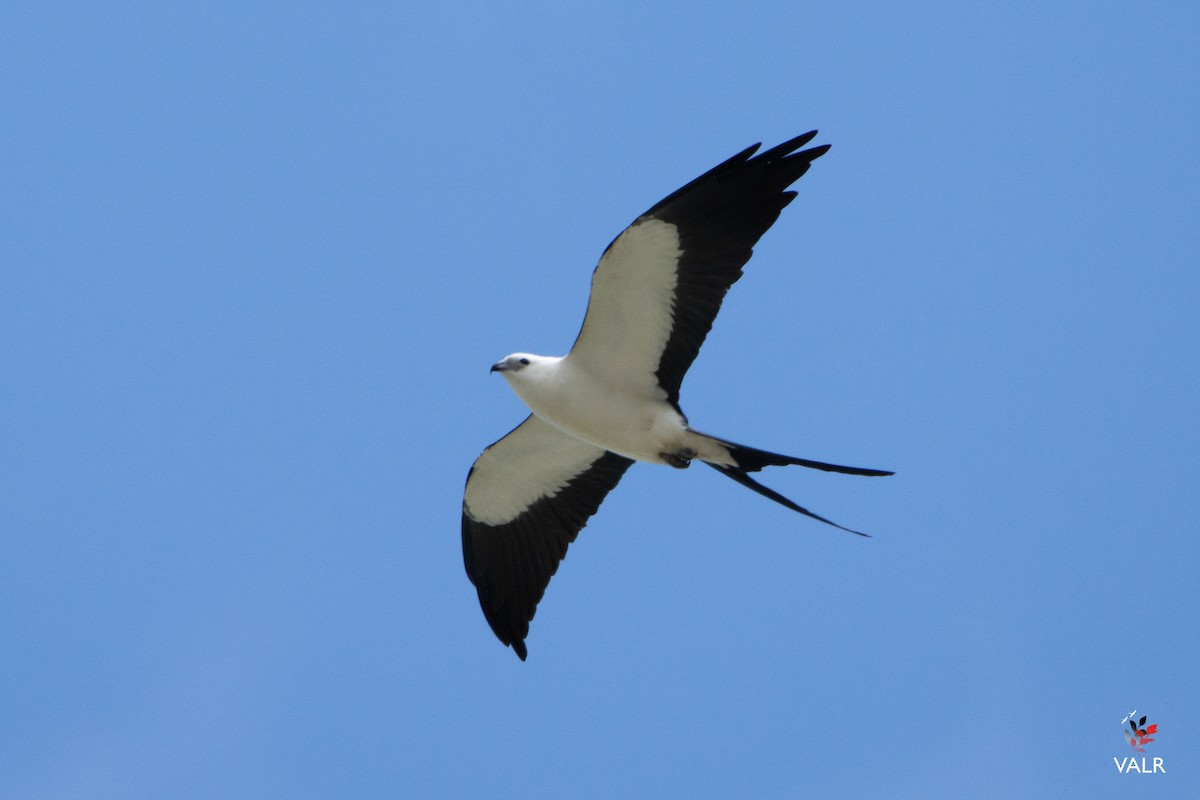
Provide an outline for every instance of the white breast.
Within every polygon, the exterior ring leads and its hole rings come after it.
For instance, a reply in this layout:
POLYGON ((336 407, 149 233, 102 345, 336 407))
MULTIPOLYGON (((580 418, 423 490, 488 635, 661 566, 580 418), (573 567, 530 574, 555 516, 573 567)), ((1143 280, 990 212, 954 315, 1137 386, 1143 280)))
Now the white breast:
POLYGON ((566 358, 539 365, 539 369, 526 369, 506 376, 513 389, 536 415, 567 433, 591 444, 637 460, 661 463, 660 453, 674 451, 683 446, 686 430, 682 416, 660 396, 647 396, 631 393, 628 388, 602 380, 566 358))

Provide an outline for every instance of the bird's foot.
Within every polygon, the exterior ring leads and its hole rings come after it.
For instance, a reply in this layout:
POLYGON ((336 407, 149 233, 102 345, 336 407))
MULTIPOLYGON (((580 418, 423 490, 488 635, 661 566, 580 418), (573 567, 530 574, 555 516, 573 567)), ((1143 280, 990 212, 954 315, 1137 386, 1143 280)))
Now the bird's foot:
POLYGON ((674 452, 662 452, 659 454, 666 464, 679 469, 685 469, 689 467, 692 460, 696 455, 696 451, 690 448, 682 448, 674 452))

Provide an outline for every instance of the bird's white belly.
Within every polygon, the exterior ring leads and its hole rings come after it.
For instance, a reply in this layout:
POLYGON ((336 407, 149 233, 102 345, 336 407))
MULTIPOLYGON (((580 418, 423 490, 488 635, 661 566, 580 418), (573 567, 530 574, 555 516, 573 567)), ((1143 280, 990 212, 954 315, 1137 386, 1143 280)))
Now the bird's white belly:
POLYGON ((533 413, 567 433, 591 444, 633 459, 655 463, 665 463, 660 453, 674 452, 685 446, 688 434, 684 418, 663 399, 641 397, 604 384, 579 370, 565 370, 560 380, 550 381, 534 385, 513 383, 513 387, 533 413))

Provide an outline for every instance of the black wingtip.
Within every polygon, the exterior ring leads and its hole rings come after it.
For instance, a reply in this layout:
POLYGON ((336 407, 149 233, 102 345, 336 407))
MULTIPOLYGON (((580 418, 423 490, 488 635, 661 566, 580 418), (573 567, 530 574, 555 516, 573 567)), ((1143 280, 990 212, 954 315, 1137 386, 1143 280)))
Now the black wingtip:
POLYGON ((793 138, 767 150, 756 158, 766 161, 774 161, 793 155, 802 156, 805 161, 815 160, 829 150, 832 145, 826 144, 811 148, 800 153, 795 152, 815 138, 818 133, 816 129, 793 138))
POLYGON ((805 152, 812 154, 810 156, 810 160, 818 158, 828 152, 832 146, 831 144, 824 144, 811 149, 805 152))
POLYGON ((523 663, 527 659, 527 650, 524 641, 517 641, 512 644, 512 647, 516 654, 523 663))

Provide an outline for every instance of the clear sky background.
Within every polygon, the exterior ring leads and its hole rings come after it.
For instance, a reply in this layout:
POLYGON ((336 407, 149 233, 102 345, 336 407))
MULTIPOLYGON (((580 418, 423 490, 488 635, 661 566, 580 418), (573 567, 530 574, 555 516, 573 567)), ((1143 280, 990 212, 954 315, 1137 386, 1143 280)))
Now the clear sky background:
POLYGON ((1193 3, 329 4, 10 3, 0 16, 0 798, 1195 797, 1200 783, 1200 545, 1200 386, 1200 7, 1193 3), (513 350, 562 354, 576 337, 596 257, 622 227, 664 195, 754 141, 774 144, 813 127, 832 148, 798 184, 800 195, 762 242, 683 387, 683 407, 698 428, 772 450, 898 472, 886 480, 774 469, 763 480, 817 512, 875 535, 864 540, 798 516, 709 471, 635 465, 573 547, 536 615, 523 664, 489 631, 460 561, 461 490, 471 461, 526 413, 489 364, 513 350), (1112 759, 1129 754, 1119 721, 1134 708, 1161 727, 1145 755, 1164 757, 1168 775, 1118 775, 1112 759))

